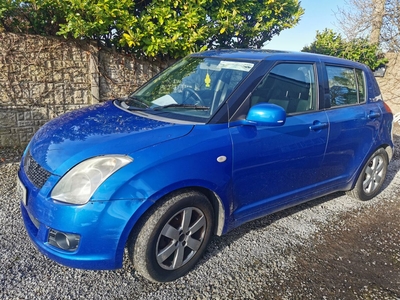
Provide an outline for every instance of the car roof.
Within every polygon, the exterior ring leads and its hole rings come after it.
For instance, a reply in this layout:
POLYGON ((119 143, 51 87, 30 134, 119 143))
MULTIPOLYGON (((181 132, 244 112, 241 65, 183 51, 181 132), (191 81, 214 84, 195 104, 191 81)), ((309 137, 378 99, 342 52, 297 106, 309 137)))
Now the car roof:
POLYGON ((361 68, 365 68, 365 65, 352 61, 340 58, 319 54, 303 52, 296 52, 275 50, 263 49, 222 49, 220 50, 211 50, 193 54, 190 56, 203 57, 212 57, 233 60, 242 60, 259 61, 266 60, 273 61, 277 60, 282 61, 287 60, 314 61, 330 63, 339 64, 361 68))

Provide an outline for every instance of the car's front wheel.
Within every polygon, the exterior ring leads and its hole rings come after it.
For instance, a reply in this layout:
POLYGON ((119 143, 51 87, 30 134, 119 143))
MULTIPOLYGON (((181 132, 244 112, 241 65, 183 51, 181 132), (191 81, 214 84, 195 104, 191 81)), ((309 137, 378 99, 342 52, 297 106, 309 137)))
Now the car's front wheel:
POLYGON ((168 198, 149 211, 144 217, 142 222, 130 238, 127 245, 130 259, 137 271, 143 276, 151 281, 160 282, 172 281, 186 274, 196 263, 200 259, 206 248, 211 236, 213 229, 213 208, 206 196, 201 193, 194 191, 186 191, 173 195, 168 198))
POLYGON ((370 157, 363 168, 362 172, 361 172, 353 190, 349 191, 348 194, 353 197, 364 201, 369 200, 376 196, 379 192, 382 186, 386 176, 389 161, 387 153, 384 149, 380 148, 370 157))

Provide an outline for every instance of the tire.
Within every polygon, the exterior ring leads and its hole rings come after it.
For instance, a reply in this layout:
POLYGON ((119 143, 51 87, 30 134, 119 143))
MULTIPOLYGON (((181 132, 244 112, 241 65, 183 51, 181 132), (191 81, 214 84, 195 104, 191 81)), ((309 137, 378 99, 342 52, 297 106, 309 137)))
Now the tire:
POLYGON ((193 268, 196 263, 202 256, 207 246, 213 231, 214 224, 213 217, 213 208, 206 196, 196 191, 185 191, 178 194, 172 195, 154 208, 145 215, 141 226, 133 233, 128 241, 128 249, 129 257, 135 268, 142 276, 153 282, 163 282, 172 281, 184 275, 193 268))
POLYGON ((386 176, 389 161, 387 154, 384 149, 380 148, 370 157, 365 165, 362 170, 353 189, 346 193, 354 198, 364 201, 370 200, 374 197, 379 193, 381 189, 386 176))

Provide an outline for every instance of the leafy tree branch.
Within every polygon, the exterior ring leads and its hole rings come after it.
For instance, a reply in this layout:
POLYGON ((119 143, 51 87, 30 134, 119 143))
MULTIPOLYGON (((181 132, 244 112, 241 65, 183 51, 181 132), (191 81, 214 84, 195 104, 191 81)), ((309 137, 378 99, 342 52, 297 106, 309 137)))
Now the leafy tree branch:
POLYGON ((385 64, 389 61, 384 56, 383 52, 380 49, 378 44, 372 44, 365 38, 355 38, 351 40, 346 40, 339 34, 326 28, 323 32, 317 32, 315 40, 311 45, 304 47, 301 51, 306 52, 317 53, 334 56, 360 62, 365 64, 374 70, 380 66, 385 64))
POLYGON ((183 56, 191 52, 208 49, 248 47, 261 48, 264 43, 285 29, 293 27, 298 23, 304 12, 298 0, 258 0, 254 1, 242 0, 143 0, 136 1, 128 0, 114 1, 110 0, 3 0, 0 4, 0 26, 6 31, 17 33, 26 33, 52 36, 61 35, 67 38, 95 40, 101 45, 115 48, 119 51, 152 57, 167 55, 174 58, 183 56))

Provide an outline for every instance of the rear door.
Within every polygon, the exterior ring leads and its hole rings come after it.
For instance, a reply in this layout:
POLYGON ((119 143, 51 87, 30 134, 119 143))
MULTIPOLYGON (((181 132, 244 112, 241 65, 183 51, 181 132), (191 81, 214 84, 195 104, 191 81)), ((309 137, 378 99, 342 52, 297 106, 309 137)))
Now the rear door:
POLYGON ((327 107, 326 111, 330 125, 330 130, 326 153, 323 165, 324 170, 322 179, 331 181, 332 184, 344 185, 349 182, 370 151, 374 140, 378 134, 381 117, 381 112, 378 105, 374 102, 368 103, 367 99, 366 76, 362 70, 351 67, 336 65, 325 65, 325 69, 327 97, 326 103, 327 107))

